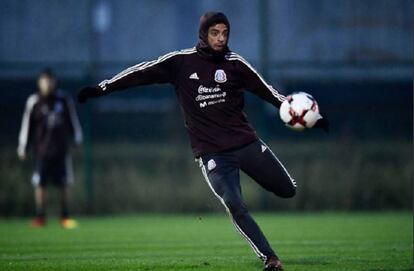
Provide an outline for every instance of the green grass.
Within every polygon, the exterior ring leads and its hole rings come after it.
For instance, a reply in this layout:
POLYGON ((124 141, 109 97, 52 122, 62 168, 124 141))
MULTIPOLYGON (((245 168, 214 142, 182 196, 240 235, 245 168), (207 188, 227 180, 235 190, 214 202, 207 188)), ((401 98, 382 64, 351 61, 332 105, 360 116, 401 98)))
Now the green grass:
MULTIPOLYGON (((262 264, 255 256, 245 241, 236 232, 227 217, 223 214, 215 215, 187 215, 183 216, 165 215, 144 215, 96 218, 79 218, 80 226, 77 230, 64 230, 59 227, 57 220, 52 220, 45 229, 32 229, 28 227, 28 221, 22 219, 0 220, 0 270, 166 270, 261 270, 262 264)), ((285 264, 285 270, 324 271, 355 270, 412 270, 413 262, 412 217, 410 213, 355 213, 259 214, 254 216, 285 264)))

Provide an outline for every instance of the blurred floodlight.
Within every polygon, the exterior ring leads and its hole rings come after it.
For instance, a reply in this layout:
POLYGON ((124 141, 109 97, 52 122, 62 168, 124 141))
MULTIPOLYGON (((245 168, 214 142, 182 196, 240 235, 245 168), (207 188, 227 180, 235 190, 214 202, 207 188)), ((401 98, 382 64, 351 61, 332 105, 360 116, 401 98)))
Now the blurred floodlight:
POLYGON ((109 27, 111 22, 111 10, 109 5, 107 1, 100 1, 93 7, 92 12, 93 26, 96 32, 103 33, 108 30, 109 27))

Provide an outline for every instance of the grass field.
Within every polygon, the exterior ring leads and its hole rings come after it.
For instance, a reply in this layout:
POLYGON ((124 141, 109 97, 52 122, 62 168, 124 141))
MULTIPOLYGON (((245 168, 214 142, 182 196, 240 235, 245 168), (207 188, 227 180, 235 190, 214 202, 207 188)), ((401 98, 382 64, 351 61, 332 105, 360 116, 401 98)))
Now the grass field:
MULTIPOLYGON (((261 270, 262 264, 254 255, 245 241, 236 232, 225 214, 203 215, 178 216, 170 215, 144 215, 113 217, 79 218, 80 228, 73 230, 62 230, 57 221, 52 219, 45 229, 29 229, 27 220, 20 219, 0 220, 0 270, 261 270)), ((411 213, 360 213, 259 214, 254 216, 285 263, 285 270, 316 270, 320 271, 327 270, 367 270, 412 270, 413 264, 412 217, 411 213)))

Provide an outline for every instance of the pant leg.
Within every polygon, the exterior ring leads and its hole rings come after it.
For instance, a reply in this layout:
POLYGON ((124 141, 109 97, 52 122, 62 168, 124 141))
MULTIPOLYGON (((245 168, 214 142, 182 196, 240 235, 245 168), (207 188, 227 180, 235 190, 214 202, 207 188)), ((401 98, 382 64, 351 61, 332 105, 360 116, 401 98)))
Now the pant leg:
POLYGON ((245 238, 259 258, 266 262, 267 257, 276 256, 259 227, 249 214, 246 206, 242 199, 239 174, 239 164, 235 155, 229 154, 223 154, 221 155, 211 155, 200 158, 200 167, 207 182, 212 191, 225 207, 230 216, 235 227, 240 234, 245 238))
POLYGON ((293 197, 296 193, 296 183, 276 156, 264 142, 259 140, 237 151, 241 169, 244 172, 262 186, 262 187, 280 197, 285 198, 293 197))

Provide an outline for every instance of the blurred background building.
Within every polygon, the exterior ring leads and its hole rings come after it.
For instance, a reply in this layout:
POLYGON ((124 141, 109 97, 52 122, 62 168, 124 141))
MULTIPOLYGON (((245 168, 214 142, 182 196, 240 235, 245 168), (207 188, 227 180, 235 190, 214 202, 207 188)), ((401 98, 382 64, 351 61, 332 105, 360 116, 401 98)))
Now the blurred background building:
MULTIPOLYGON (((251 209, 268 210, 309 210, 402 209, 411 207, 413 106, 412 83, 412 63, 413 0, 330 1, 326 0, 224 1, 215 0, 181 1, 151 0, 26 1, 2 0, 0 4, 0 151, 0 215, 29 214, 33 208, 29 181, 31 166, 17 162, 15 150, 22 111, 26 97, 35 90, 35 78, 44 67, 52 67, 58 76, 60 87, 73 95, 81 85, 95 84, 129 66, 175 50, 194 46, 197 40, 199 16, 209 10, 218 10, 227 14, 231 23, 230 48, 245 57, 276 87, 286 94, 295 91, 305 91, 313 94, 332 124, 332 131, 328 136, 318 131, 299 133, 286 129, 278 118, 277 111, 252 95, 247 94, 246 111, 258 132, 280 157, 300 185, 297 197, 290 201, 278 199, 262 191, 247 178, 243 178, 245 189, 244 194, 251 209)), ((114 94, 79 107, 86 140, 84 147, 75 153, 76 162, 75 209, 80 212, 108 213, 141 211, 184 212, 209 211, 221 208, 212 196, 192 158, 180 111, 172 86, 149 86, 114 94)))

